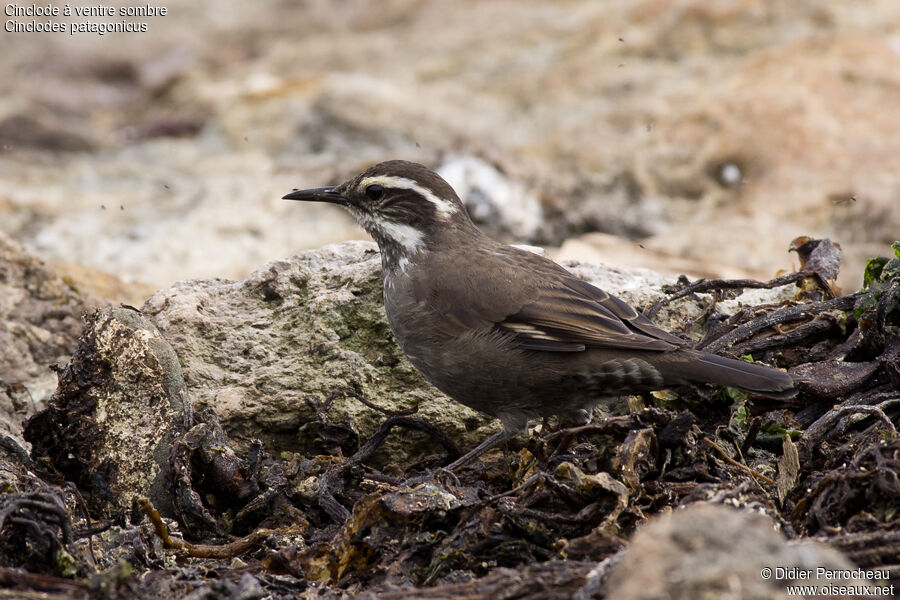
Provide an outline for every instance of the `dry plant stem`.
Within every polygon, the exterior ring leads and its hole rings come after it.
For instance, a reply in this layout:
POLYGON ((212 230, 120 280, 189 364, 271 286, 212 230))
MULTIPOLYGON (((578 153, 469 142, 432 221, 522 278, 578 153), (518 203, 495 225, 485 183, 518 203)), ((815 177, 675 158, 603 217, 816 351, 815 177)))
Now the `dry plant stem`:
POLYGON ((896 426, 892 422, 888 416, 884 413, 883 409, 878 406, 857 405, 855 406, 843 406, 833 409, 833 412, 835 416, 851 413, 862 413, 877 416, 888 429, 895 433, 897 432, 896 426))
POLYGON ((896 563, 900 546, 900 531, 876 531, 875 532, 853 533, 842 532, 835 536, 821 536, 815 539, 837 548, 843 552, 855 563, 861 567, 865 568, 869 567, 890 568, 894 577, 900 574, 900 567, 896 563))
POLYGON ((852 309, 858 296, 853 294, 818 303, 805 303, 789 307, 762 315, 743 324, 714 340, 698 344, 698 348, 714 353, 720 352, 748 339, 758 332, 778 325, 803 320, 814 315, 832 310, 845 312, 852 309))
POLYGON ((813 448, 822 440, 826 438, 841 419, 842 416, 855 413, 865 413, 879 417, 881 421, 890 430, 896 432, 896 428, 884 411, 895 406, 900 403, 900 399, 893 391, 882 394, 869 395, 865 393, 854 396, 845 401, 842 405, 834 408, 823 415, 807 428, 803 434, 802 439, 808 448, 813 448), (858 404, 859 401, 876 401, 881 400, 878 405, 858 404))
POLYGON ((726 280, 720 279, 701 280, 687 286, 658 301, 645 312, 645 316, 652 317, 664 306, 678 299, 694 293, 701 293, 729 289, 753 288, 758 289, 770 289, 794 283, 813 275, 801 271, 784 275, 766 282, 749 279, 726 280))
MULTIPOLYGON (((91 518, 85 501, 77 486, 72 482, 66 482, 66 487, 73 495, 80 510, 87 524, 87 528, 82 532, 86 535, 88 539, 89 554, 92 564, 96 569, 97 563, 92 538, 95 533, 95 529, 92 524, 91 518)), ((105 530, 110 526, 106 525, 101 525, 100 532, 105 530)))
POLYGON ((746 454, 756 439, 760 430, 761 430, 762 421, 761 417, 754 417, 751 422, 748 431, 740 448, 740 452, 742 456, 746 454))
POLYGON ((199 558, 216 558, 221 559, 233 558, 253 548, 262 542, 273 531, 266 529, 259 529, 247 536, 226 544, 218 545, 193 544, 183 540, 170 537, 168 530, 158 512, 148 498, 142 498, 137 501, 144 512, 148 517, 154 528, 155 532, 167 548, 182 550, 192 557, 199 558))
POLYGON ((552 513, 525 507, 518 506, 513 502, 499 502, 496 509, 501 513, 507 516, 517 518, 528 518, 550 522, 570 524, 580 524, 584 522, 584 518, 580 515, 570 515, 559 513, 552 513))
POLYGON ((422 420, 400 415, 393 415, 387 419, 363 446, 344 462, 333 466, 327 469, 320 479, 318 500, 321 507, 336 523, 344 523, 351 513, 335 499, 335 493, 343 487, 342 477, 350 468, 361 463, 371 457, 377 449, 384 441, 393 427, 398 426, 419 430, 431 436, 451 454, 458 455, 459 452, 454 443, 439 430, 422 420))
POLYGON ((753 339, 734 345, 730 350, 736 355, 746 355, 774 348, 796 346, 804 342, 808 339, 825 333, 836 327, 830 320, 816 319, 792 329, 784 333, 753 339))
POLYGON ((896 406, 900 406, 900 398, 892 398, 894 399, 889 399, 882 402, 876 406, 883 411, 896 406))
POLYGON ((502 498, 513 496, 526 489, 532 486, 537 482, 541 480, 546 480, 550 478, 548 474, 542 471, 533 474, 520 484, 511 489, 501 493, 493 495, 481 501, 480 505, 485 505, 493 503, 502 498))
POLYGON ((9 584, 14 585, 19 584, 26 585, 46 590, 54 589, 61 590, 67 590, 71 592, 86 592, 90 588, 86 584, 68 579, 47 575, 25 572, 18 569, 4 567, 0 567, 0 584, 9 584))
POLYGON ((554 440, 562 436, 576 436, 585 433, 611 434, 616 433, 624 434, 631 430, 634 425, 635 421, 633 417, 629 415, 617 415, 619 416, 606 417, 601 420, 584 425, 559 430, 548 434, 544 440, 548 444, 554 440))
POLYGON ((724 449, 708 438, 703 438, 704 442, 705 442, 719 453, 722 458, 728 463, 743 470, 753 476, 770 485, 774 485, 775 481, 728 456, 724 449))

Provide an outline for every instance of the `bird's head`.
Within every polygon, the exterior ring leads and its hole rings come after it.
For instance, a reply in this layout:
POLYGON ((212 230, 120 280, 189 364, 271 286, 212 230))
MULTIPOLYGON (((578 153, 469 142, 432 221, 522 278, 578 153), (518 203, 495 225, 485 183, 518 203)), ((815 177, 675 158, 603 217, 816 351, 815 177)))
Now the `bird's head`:
POLYGON ((293 191, 282 198, 292 200, 328 202, 344 206, 378 243, 386 266, 403 266, 422 250, 433 248, 436 241, 451 232, 477 232, 457 195, 450 185, 435 172, 417 163, 395 160, 376 164, 348 181, 337 186, 293 191))

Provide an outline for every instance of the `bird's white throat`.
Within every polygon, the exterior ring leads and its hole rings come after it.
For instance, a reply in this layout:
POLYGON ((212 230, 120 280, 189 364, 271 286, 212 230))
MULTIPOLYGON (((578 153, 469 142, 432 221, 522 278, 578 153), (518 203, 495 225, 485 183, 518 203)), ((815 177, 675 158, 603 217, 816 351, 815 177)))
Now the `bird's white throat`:
POLYGON ((415 228, 409 225, 376 218, 375 220, 376 226, 387 240, 394 243, 400 247, 405 255, 410 256, 418 252, 424 245, 422 232, 415 228))
POLYGON ((401 269, 409 262, 409 258, 415 255, 425 246, 423 232, 407 224, 394 222, 376 215, 357 210, 351 208, 351 212, 358 222, 379 244, 381 251, 389 263, 397 264, 401 269))

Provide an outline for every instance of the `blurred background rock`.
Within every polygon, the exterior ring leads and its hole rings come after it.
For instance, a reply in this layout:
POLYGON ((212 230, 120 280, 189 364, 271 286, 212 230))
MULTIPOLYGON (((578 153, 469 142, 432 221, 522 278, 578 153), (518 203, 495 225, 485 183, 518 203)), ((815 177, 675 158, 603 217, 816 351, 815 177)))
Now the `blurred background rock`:
POLYGON ((335 184, 372 162, 401 157, 435 166, 456 186, 485 230, 508 241, 547 245, 556 258, 582 258, 698 276, 769 276, 792 267, 787 245, 799 234, 834 238, 846 252, 840 284, 848 291, 860 286, 864 258, 885 252, 900 230, 900 3, 890 0, 850 2, 729 0, 660 0, 543 2, 438 0, 263 2, 169 0, 165 17, 133 18, 148 23, 148 33, 1 33, 0 47, 0 228, 98 296, 139 303, 154 290, 185 278, 217 276, 239 279, 264 262, 337 240, 366 237, 343 212, 327 206, 300 206, 279 199, 292 188, 335 184))

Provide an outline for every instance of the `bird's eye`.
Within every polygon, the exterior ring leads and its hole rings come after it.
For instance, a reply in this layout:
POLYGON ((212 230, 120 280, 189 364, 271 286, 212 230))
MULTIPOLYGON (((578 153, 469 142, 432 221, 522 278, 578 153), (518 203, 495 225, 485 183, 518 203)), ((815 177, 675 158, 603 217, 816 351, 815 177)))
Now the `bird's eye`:
POLYGON ((373 201, 377 201, 381 199, 384 195, 384 190, 383 186, 376 184, 366 186, 365 193, 368 198, 373 201))

